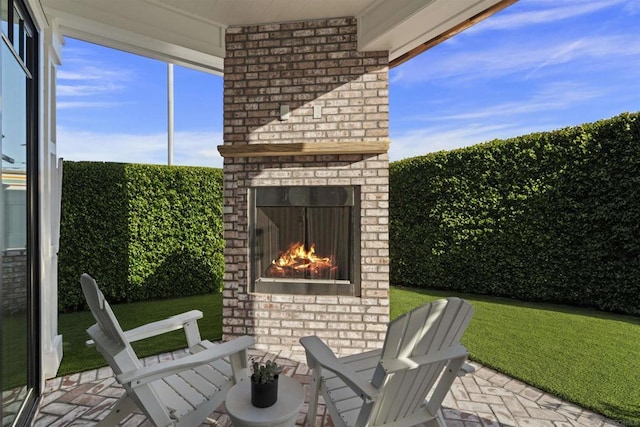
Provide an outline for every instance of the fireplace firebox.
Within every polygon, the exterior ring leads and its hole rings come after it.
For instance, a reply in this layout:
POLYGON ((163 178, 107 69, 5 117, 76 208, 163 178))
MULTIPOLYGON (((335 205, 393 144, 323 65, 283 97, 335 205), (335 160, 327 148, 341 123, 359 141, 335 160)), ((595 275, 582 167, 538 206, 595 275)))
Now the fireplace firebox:
POLYGON ((360 244, 359 237, 360 189, 356 186, 292 186, 288 187, 254 187, 249 190, 249 247, 251 288, 253 292, 262 293, 316 295, 339 295, 360 296, 360 244))

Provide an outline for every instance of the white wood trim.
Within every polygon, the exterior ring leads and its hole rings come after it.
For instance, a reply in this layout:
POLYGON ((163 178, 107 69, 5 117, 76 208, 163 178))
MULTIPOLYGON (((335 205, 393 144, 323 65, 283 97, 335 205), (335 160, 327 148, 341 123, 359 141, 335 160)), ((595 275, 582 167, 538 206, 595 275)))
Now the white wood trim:
POLYGON ((224 28, 228 27, 226 25, 214 20, 208 19, 194 13, 191 13, 177 7, 172 6, 157 0, 142 0, 156 7, 166 9, 172 13, 176 13, 182 15, 191 19, 194 19, 205 23, 209 25, 215 25, 224 28))
POLYGON ((41 384, 44 385, 44 379, 55 377, 63 356, 63 338, 58 332, 58 308, 57 255, 59 244, 59 229, 61 177, 56 155, 56 84, 55 86, 57 67, 60 63, 60 37, 54 20, 45 15, 38 1, 31 9, 36 15, 35 20, 40 21, 39 48, 39 102, 38 111, 39 131, 38 140, 39 162, 38 166, 40 187, 38 197, 39 201, 40 245, 40 318, 41 384))
POLYGON ((173 12, 146 2, 127 2, 126 6, 120 2, 86 2, 81 3, 69 0, 50 0, 45 2, 45 9, 48 15, 58 21, 60 29, 63 35, 175 64, 219 75, 223 73, 224 47, 224 26, 173 12))
POLYGON ((26 5, 29 12, 35 24, 39 31, 41 31, 46 28, 50 25, 44 10, 39 0, 25 0, 26 5))

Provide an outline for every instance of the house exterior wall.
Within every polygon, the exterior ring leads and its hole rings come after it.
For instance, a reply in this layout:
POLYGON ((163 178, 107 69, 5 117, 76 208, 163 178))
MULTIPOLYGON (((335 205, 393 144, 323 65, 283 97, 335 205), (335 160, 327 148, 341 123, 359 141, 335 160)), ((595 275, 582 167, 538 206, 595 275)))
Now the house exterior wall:
MULTIPOLYGON (((339 354, 347 354, 381 346, 389 317, 388 301, 389 279, 388 238, 388 154, 341 154, 337 152, 320 155, 226 157, 224 163, 225 272, 223 298, 223 340, 246 334, 255 335, 258 347, 295 358, 305 357, 298 339, 306 335, 317 334, 339 354), (250 292, 248 269, 248 188, 262 186, 293 186, 360 185, 361 193, 361 295, 352 297, 338 296, 260 294, 250 292)), ((224 145, 336 142, 350 146, 365 141, 388 141, 388 52, 358 52, 355 18, 324 20, 227 28, 224 85, 224 145), (289 106, 288 120, 281 120, 281 105, 289 106), (320 117, 314 117, 314 108, 320 111, 320 117)))

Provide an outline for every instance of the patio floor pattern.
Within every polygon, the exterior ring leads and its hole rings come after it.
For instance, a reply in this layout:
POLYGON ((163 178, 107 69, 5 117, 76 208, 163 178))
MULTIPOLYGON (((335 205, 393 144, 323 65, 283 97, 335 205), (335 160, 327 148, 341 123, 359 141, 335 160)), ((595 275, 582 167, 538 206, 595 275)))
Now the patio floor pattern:
MULTIPOLYGON (((473 374, 457 378, 443 405, 443 412, 448 426, 455 427, 521 426, 536 427, 560 427, 583 426, 598 427, 623 426, 616 422, 567 402, 562 401, 531 386, 476 363, 470 362, 477 369, 473 374)), ((35 423, 35 427, 56 426, 94 426, 109 413, 111 407, 125 392, 115 380, 109 367, 47 380, 45 391, 35 423)), ((275 361, 282 365, 284 374, 291 376, 303 385, 306 392, 305 401, 296 422, 297 426, 303 426, 309 394, 310 371, 305 364, 296 362, 283 354, 276 355, 252 349, 249 356, 275 361)), ((211 425, 225 427, 232 426, 222 404, 203 426, 211 425)), ((140 411, 125 419, 120 425, 128 427, 148 427, 153 425, 140 411)), ((183 350, 145 358, 142 363, 149 365, 185 356, 183 350)), ((334 427, 331 419, 326 413, 324 405, 320 405, 315 425, 334 427)))

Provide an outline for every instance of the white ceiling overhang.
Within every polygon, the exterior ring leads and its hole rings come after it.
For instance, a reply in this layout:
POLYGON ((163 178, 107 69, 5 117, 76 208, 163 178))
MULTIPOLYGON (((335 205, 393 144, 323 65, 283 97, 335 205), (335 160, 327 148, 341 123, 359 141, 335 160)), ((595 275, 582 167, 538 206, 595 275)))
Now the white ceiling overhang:
POLYGON ((405 57, 416 49, 441 41, 516 1, 514 0, 40 0, 49 18, 55 20, 63 35, 193 68, 221 74, 224 60, 224 34, 227 27, 352 16, 358 19, 358 46, 360 50, 388 50, 391 64, 405 57))
POLYGON ((224 47, 224 32, 225 26, 190 14, 184 13, 147 0, 41 0, 48 16, 54 19, 63 35, 121 50, 165 61, 211 72, 221 73, 223 69, 224 47))
POLYGON ((517 0, 406 0, 398 1, 392 0, 377 2, 358 17, 358 49, 363 50, 388 50, 390 63, 396 62, 402 57, 408 54, 421 45, 434 45, 433 41, 441 42, 509 5, 517 0))

